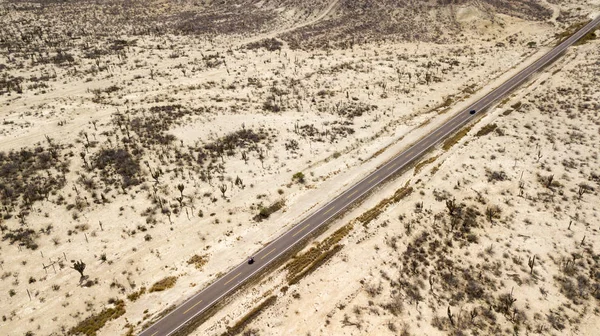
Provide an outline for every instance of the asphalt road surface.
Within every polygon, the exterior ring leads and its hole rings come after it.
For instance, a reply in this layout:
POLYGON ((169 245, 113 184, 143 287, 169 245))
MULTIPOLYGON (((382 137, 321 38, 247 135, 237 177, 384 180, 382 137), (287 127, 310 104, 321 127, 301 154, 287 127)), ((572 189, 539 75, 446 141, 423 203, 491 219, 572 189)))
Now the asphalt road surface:
POLYGON ((329 219, 348 208, 363 195, 382 183, 389 177, 412 162, 424 152, 467 123, 496 101, 524 82, 529 76, 557 58, 570 46, 600 23, 599 16, 566 40, 539 59, 467 108, 451 118, 434 131, 367 176, 359 182, 307 217, 284 234, 261 249, 254 254, 254 263, 250 264, 246 260, 202 291, 193 296, 140 334, 140 336, 165 336, 170 335, 212 306, 226 295, 232 292, 249 278, 271 263, 288 250, 301 241, 312 232, 326 223, 329 219))

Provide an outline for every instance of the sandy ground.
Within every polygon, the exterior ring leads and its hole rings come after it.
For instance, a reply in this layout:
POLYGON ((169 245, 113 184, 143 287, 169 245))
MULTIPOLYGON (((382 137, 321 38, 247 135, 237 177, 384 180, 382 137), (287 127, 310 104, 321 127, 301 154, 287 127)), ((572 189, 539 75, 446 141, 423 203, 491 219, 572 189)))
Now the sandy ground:
MULTIPOLYGON (((598 141, 597 108, 558 108, 559 103, 575 97, 556 93, 568 87, 577 92, 584 92, 591 102, 598 102, 598 91, 589 88, 588 81, 600 71, 594 61, 598 56, 599 45, 597 41, 571 49, 563 59, 535 78, 527 87, 516 91, 504 105, 490 110, 461 142, 446 152, 439 150, 428 155, 438 159, 418 173, 408 172, 376 194, 389 195, 409 181, 418 192, 399 203, 389 206, 384 213, 365 227, 355 228, 343 242, 345 246, 337 256, 299 283, 288 287, 285 294, 277 293, 285 281, 280 275, 262 283, 249 293, 240 293, 230 305, 235 308, 223 310, 198 330, 195 335, 221 334, 226 326, 231 326, 246 313, 238 308, 245 305, 247 312, 275 290, 279 299, 245 330, 261 335, 302 334, 319 335, 393 335, 403 332, 420 335, 454 334, 460 330, 450 324, 446 316, 447 301, 440 300, 438 291, 459 292, 464 290, 444 288, 438 275, 431 290, 428 283, 422 288, 422 298, 417 306, 404 295, 402 308, 395 314, 385 307, 403 289, 397 284, 409 270, 398 265, 406 254, 407 244, 422 232, 443 231, 442 237, 447 237, 448 223, 441 224, 435 215, 448 219, 445 202, 436 200, 436 194, 444 194, 468 205, 474 204, 483 214, 486 207, 497 204, 503 211, 492 223, 481 217, 482 226, 474 230, 479 242, 451 249, 451 257, 472 273, 491 272, 490 268, 498 267, 492 276, 497 285, 489 295, 498 297, 502 293, 514 293, 514 309, 525 314, 520 320, 494 310, 494 324, 479 314, 472 321, 468 314, 471 310, 494 304, 492 299, 460 301, 451 305, 454 316, 468 320, 460 323, 463 332, 491 332, 496 325, 496 332, 511 334, 518 331, 546 334, 568 334, 594 335, 599 323, 597 289, 583 288, 586 276, 597 285, 598 225, 598 180, 592 177, 598 162, 598 141), (564 264, 575 255, 584 260, 577 264, 575 274, 585 274, 571 294, 560 279, 571 276, 564 264), (551 190, 536 178, 538 174, 544 176, 552 174, 559 179, 559 184, 551 190), (507 179, 493 183, 487 180, 486 171, 505 171, 507 179), (495 132, 480 137, 474 136, 484 125, 495 124, 502 135, 495 132), (532 275, 526 261, 535 255, 539 264, 532 275), (579 197, 578 190, 582 182, 595 189, 579 197), (416 211, 415 204, 422 202, 424 211, 416 211), (407 232, 406 223, 413 223, 412 233, 407 232), (574 132, 583 134, 577 141, 572 138, 574 132), (516 110, 510 107, 520 102, 524 106, 516 110), (440 168, 434 173, 430 172, 433 166, 440 168)), ((376 204, 377 195, 334 225, 324 237, 376 204)), ((433 274, 443 274, 443 267, 430 269, 433 274)), ((420 273, 409 277, 419 278, 420 273)))
MULTIPOLYGON (((599 323, 597 289, 586 288, 586 278, 598 285, 598 181, 594 176, 598 162, 598 91, 590 88, 590 80, 598 74, 597 57, 600 44, 595 42, 571 49, 564 58, 533 79, 527 87, 517 90, 506 103, 489 111, 461 142, 446 152, 439 150, 428 155, 439 157, 419 173, 409 172, 384 188, 360 207, 336 223, 324 237, 376 204, 379 195, 390 195, 408 181, 418 191, 399 203, 389 206, 384 213, 365 227, 355 228, 343 242, 345 246, 330 262, 278 296, 278 301, 245 329, 249 332, 264 335, 294 334, 327 335, 395 335, 400 333, 422 335, 484 333, 511 334, 515 332, 594 335, 599 323), (419 278, 423 272, 406 276, 411 270, 398 265, 407 255, 407 244, 424 232, 442 232, 441 237, 448 237, 447 209, 444 202, 436 200, 436 194, 446 194, 450 198, 477 207, 483 215, 487 207, 498 205, 503 211, 493 222, 481 217, 481 226, 472 231, 479 242, 451 248, 451 258, 461 264, 454 270, 466 269, 474 274, 491 273, 496 286, 484 289, 484 299, 459 300, 450 304, 457 326, 452 326, 447 317, 448 301, 438 299, 446 293, 464 292, 464 288, 445 288, 441 275, 445 268, 430 267, 423 278, 422 297, 417 306, 404 294, 397 312, 392 313, 387 306, 404 288, 398 284, 404 278, 419 278), (516 299, 513 309, 524 316, 515 318, 512 312, 498 313, 499 306, 492 298, 510 292, 516 299), (597 104, 585 108, 568 103, 578 99, 561 91, 567 88, 584 94, 585 100, 597 104), (560 180, 551 190, 538 180, 538 176, 553 175, 560 180), (502 135, 495 131, 485 136, 474 136, 483 126, 495 124, 502 135), (506 172, 506 180, 488 181, 486 171, 506 172), (583 259, 572 274, 565 266, 573 256, 583 259), (582 182, 595 190, 580 197, 577 192, 582 182), (563 278, 581 279, 571 293, 563 278), (538 259, 532 275, 526 261, 534 256, 538 259), (492 307, 493 320, 481 315, 487 305, 492 307), (432 290, 427 282, 429 272, 435 275, 432 290), (413 223, 411 233, 407 231, 406 223, 413 223), (474 309, 478 314, 473 320, 469 314, 474 309), (417 203, 422 203, 423 210, 414 210, 417 203), (524 104, 518 109, 510 108, 518 103, 524 104)), ((197 331, 196 335, 218 334, 244 316, 238 306, 255 307, 273 288, 280 289, 285 279, 276 277, 259 285, 257 290, 239 295, 230 305, 237 308, 221 312, 197 331)), ((435 257, 426 257, 435 266, 435 257)))
MULTIPOLYGON (((556 31, 552 24, 536 24, 500 15, 492 24, 476 8, 462 8, 457 18, 465 27, 468 44, 445 45, 417 44, 362 45, 349 50, 293 51, 284 47, 281 52, 243 49, 201 39, 177 36, 143 37, 127 50, 127 57, 108 56, 100 64, 84 59, 76 75, 61 68, 38 66, 22 77, 55 72, 56 77, 45 91, 33 90, 1 96, 0 150, 9 151, 46 142, 46 136, 74 147, 63 150, 72 153, 66 186, 47 201, 37 202, 23 225, 14 216, 0 223, 11 229, 21 225, 37 232, 53 224, 52 232, 39 234, 36 251, 2 241, 0 262, 4 292, 0 299, 0 334, 20 335, 32 330, 36 335, 62 334, 87 317, 114 306, 109 298, 125 300, 127 313, 103 327, 101 335, 125 334, 131 325, 137 332, 143 323, 173 304, 179 303, 290 226, 447 118, 447 97, 456 109, 482 94, 478 89, 495 85, 548 49, 556 31), (149 166, 141 165, 145 174, 161 165, 165 173, 156 185, 150 176, 142 185, 124 192, 115 187, 106 193, 109 204, 90 204, 79 211, 55 203, 60 195, 69 203, 93 195, 76 182, 85 165, 79 154, 86 144, 82 131, 99 144, 91 153, 107 145, 116 127, 111 121, 117 112, 136 117, 136 109, 175 103, 200 112, 188 115, 167 131, 178 139, 168 150, 204 145, 241 129, 265 130, 271 140, 259 143, 265 154, 263 161, 252 151, 246 164, 237 149, 234 155, 214 160, 224 166, 211 184, 201 180, 191 168, 179 174, 174 165, 152 153, 145 156, 149 166), (185 206, 169 218, 158 211, 155 224, 140 214, 153 205, 152 186, 169 205, 177 204, 178 184, 184 184, 185 206), (178 277, 174 288, 144 295, 134 302, 125 297, 168 276, 178 277), (260 205, 266 206, 285 198, 286 206, 261 223, 253 220, 260 205), (82 286, 71 262, 75 259, 86 263, 85 273, 94 284, 82 286), (376 106, 353 118, 338 111, 355 106, 376 106), (199 270, 187 262, 194 255, 205 256, 207 261, 199 270), (213 68, 201 60, 209 54, 226 61, 213 68), (284 111, 274 113, 263 108, 270 96, 284 111), (309 136, 294 129, 312 124, 319 134, 309 136), (292 181, 292 174, 302 171, 307 177, 304 185, 292 181), (340 126, 351 127, 353 134, 335 133, 340 126), (296 150, 285 149, 292 139, 299 144, 296 150), (246 187, 232 184, 238 176, 246 187), (229 186, 222 198, 219 185, 229 186), (113 85, 118 91, 100 93, 113 85)), ((255 289, 235 295, 232 302, 194 333, 218 335, 259 302, 266 292, 278 292, 279 300, 248 327, 264 334, 394 334, 389 321, 399 330, 405 325, 416 334, 446 333, 451 329, 446 321, 439 331, 430 323, 435 315, 445 316, 446 303, 438 303, 427 292, 418 308, 407 302, 398 317, 380 307, 398 291, 381 277, 383 271, 398 277, 395 262, 418 232, 430 228, 433 215, 444 212, 445 204, 434 200, 433 190, 446 190, 458 201, 472 204, 479 191, 489 204, 498 204, 503 210, 495 225, 488 224, 482 214, 477 243, 451 253, 466 263, 476 265, 484 252, 485 263, 504 262, 497 291, 514 291, 518 309, 530 310, 526 325, 537 328, 536 311, 546 326, 549 303, 570 318, 588 307, 578 323, 569 323, 566 330, 585 332, 599 320, 593 314, 594 298, 560 310, 569 303, 552 277, 559 273, 560 259, 585 248, 597 256, 597 182, 587 180, 597 164, 597 116, 573 103, 580 113, 540 113, 538 104, 545 96, 556 109, 558 88, 577 85, 579 91, 564 94, 598 103, 598 93, 583 93, 587 81, 597 69, 598 41, 572 49, 564 59, 481 120, 465 139, 415 176, 409 172, 383 188, 360 207, 332 225, 331 231, 351 220, 408 181, 417 191, 366 226, 358 225, 343 242, 345 247, 328 263, 284 293, 285 273, 279 271, 255 289), (514 272, 526 278, 528 257, 535 254, 539 263, 535 279, 519 287, 505 273, 514 272), (544 189, 535 174, 553 175, 562 187, 554 187, 555 198, 547 203, 539 200, 544 189), (493 122, 506 134, 472 138, 480 127, 493 122), (492 184, 486 181, 486 170, 506 170, 507 180, 492 184), (585 181, 596 189, 576 200, 577 185, 585 181), (524 265, 513 266, 503 253, 524 258, 524 265), (405 233, 404 221, 419 221, 411 235, 405 233), (504 117, 502 113, 519 100, 524 106, 504 117), (553 130, 554 148, 539 125, 553 130), (373 297, 364 288, 381 284, 382 289, 373 297), (565 168, 563 160, 572 158, 577 168, 565 168), (415 202, 423 202, 425 211, 414 213, 415 202), (396 249, 387 243, 391 237, 399 237, 396 249), (525 196, 518 196, 521 178, 525 196), (571 230, 565 229, 570 218, 574 220, 571 230), (433 175, 430 168, 440 164, 439 170, 433 175), (542 286, 548 294, 539 299, 542 286), (493 244, 493 254, 483 251, 493 244)), ((506 328, 512 325, 501 315, 497 321, 506 328)), ((483 215, 486 205, 477 205, 483 215)))

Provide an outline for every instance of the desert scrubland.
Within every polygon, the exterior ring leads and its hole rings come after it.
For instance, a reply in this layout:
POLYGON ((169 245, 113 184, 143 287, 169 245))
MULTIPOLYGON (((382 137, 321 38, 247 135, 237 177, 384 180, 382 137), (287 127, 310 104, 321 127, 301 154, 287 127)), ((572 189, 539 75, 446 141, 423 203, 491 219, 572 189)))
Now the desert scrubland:
MULTIPOLYGON (((0 197, 1 203, 0 280, 0 335, 132 335, 210 282, 471 102, 543 54, 570 32, 600 12, 599 1, 249 1, 15 1, 0 1, 0 197)), ((600 41, 592 34, 464 130, 457 133, 337 220, 289 261, 230 298, 225 305, 189 334, 196 335, 381 335, 594 334, 599 324, 600 280, 598 237, 600 105, 600 41)))

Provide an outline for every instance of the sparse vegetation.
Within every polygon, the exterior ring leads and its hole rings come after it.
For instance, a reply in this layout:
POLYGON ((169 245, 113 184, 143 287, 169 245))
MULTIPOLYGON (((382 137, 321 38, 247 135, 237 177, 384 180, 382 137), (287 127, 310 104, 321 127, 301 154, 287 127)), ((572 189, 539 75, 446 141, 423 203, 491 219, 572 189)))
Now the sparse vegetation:
POLYGON ((414 175, 418 174, 424 167, 434 162, 440 156, 436 156, 429 158, 420 162, 416 164, 414 171, 414 175))
MULTIPOLYGON (((15 334, 62 334, 138 333, 165 312, 142 301, 163 301, 174 285, 199 289, 220 270, 205 272, 208 260, 223 248, 253 250, 312 209, 313 202, 334 198, 336 190, 382 163, 390 151, 420 136, 457 108, 482 93, 510 68, 514 72, 537 50, 543 50, 554 33, 588 17, 591 6, 585 3, 493 0, 476 1, 378 2, 341 0, 203 1, 194 3, 143 1, 74 2, 9 0, 0 4, 0 101, 3 113, 0 130, 0 280, 5 290, 0 302, 3 327, 15 334), (263 221, 282 212, 282 224, 263 221), (116 294, 137 307, 124 314, 125 305, 116 294), (170 275, 153 284, 155 274, 170 275)), ((594 216, 600 188, 597 152, 596 86, 598 51, 597 32, 581 39, 584 44, 500 103, 504 110, 489 106, 485 125, 467 142, 468 129, 459 132, 436 149, 414 167, 415 180, 381 201, 380 191, 365 195, 370 208, 348 226, 317 242, 284 266, 286 273, 263 279, 257 289, 231 298, 249 308, 276 293, 285 299, 259 309, 283 320, 269 319, 269 332, 284 334, 296 314, 314 323, 293 330, 301 335, 319 326, 324 334, 389 332, 404 335, 429 323, 446 334, 471 334, 580 333, 593 323, 598 290, 593 244, 597 241, 594 216), (318 303, 306 287, 317 282, 330 289, 333 295, 318 303), (306 304, 318 307, 319 315, 299 308, 306 304), (449 151, 455 143, 465 143, 458 151, 449 151)), ((227 322, 236 333, 257 334, 266 330, 261 318, 227 322)), ((226 325, 202 325, 195 333, 223 332, 226 325)))
POLYGON ((287 264, 284 268, 288 271, 287 276, 288 283, 291 284, 298 282, 299 280, 310 272, 317 268, 329 259, 343 247, 337 244, 353 230, 353 224, 347 224, 322 241, 315 247, 313 247, 306 252, 295 256, 292 261, 287 264))
POLYGON ((497 127, 497 125, 493 123, 492 124, 488 124, 481 128, 475 135, 475 136, 479 137, 484 136, 494 131, 497 127))
POLYGON ((381 201, 378 205, 359 216, 357 220, 361 222, 365 226, 369 224, 369 222, 376 218, 385 210, 387 206, 391 204, 396 203, 411 194, 414 188, 408 186, 408 182, 404 187, 397 190, 392 197, 387 198, 381 201))
POLYGON ((170 288, 174 287, 177 281, 177 277, 175 276, 168 276, 163 279, 156 282, 150 287, 149 292, 150 293, 163 291, 170 288))
POLYGON ((91 316, 80 322, 74 327, 69 330, 67 334, 70 335, 78 335, 95 336, 100 329, 109 321, 116 319, 126 313, 124 300, 117 300, 112 303, 113 307, 104 309, 97 314, 91 316))
POLYGON ((195 268, 199 270, 201 270, 203 267, 208 261, 208 256, 204 255, 203 256, 197 255, 193 255, 187 262, 188 265, 194 265, 195 268))
POLYGON ((127 296, 127 297, 130 301, 134 302, 139 299, 142 295, 146 293, 146 287, 141 287, 139 290, 132 293, 127 296))
POLYGON ((227 327, 227 331, 222 334, 222 336, 230 336, 239 334, 244 328, 264 310, 271 306, 275 303, 277 299, 277 295, 272 295, 258 305, 240 319, 233 325, 227 327))
POLYGON ((297 172, 292 176, 292 180, 297 181, 299 183, 304 183, 305 181, 305 177, 303 173, 301 172, 297 172))
POLYGON ((461 141, 462 138, 466 136, 474 125, 470 125, 468 126, 463 128, 446 140, 444 142, 442 146, 443 150, 447 151, 447 150, 451 149, 454 145, 461 141))
POLYGON ((285 200, 280 200, 276 202, 267 207, 265 207, 261 206, 259 212, 253 219, 258 222, 269 218, 270 215, 278 211, 284 207, 285 205, 285 200))

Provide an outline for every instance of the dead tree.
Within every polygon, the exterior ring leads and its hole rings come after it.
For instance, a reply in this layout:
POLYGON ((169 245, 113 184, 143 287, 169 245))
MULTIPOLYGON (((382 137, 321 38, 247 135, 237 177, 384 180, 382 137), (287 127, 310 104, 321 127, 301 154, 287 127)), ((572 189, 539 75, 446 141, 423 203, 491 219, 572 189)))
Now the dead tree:
POLYGON ((238 186, 242 189, 244 189, 245 185, 244 185, 242 180, 238 175, 235 180, 235 185, 238 186))
POLYGON ((182 184, 178 184, 177 187, 180 192, 181 199, 182 197, 183 199, 183 191, 185 188, 186 187, 182 184))
POLYGON ((579 200, 581 200, 584 194, 592 190, 592 187, 584 183, 580 183, 582 184, 579 184, 578 195, 579 200))
POLYGON ((159 178, 162 174, 162 170, 159 168, 155 170, 150 172, 151 174, 151 175, 155 181, 155 184, 158 184, 159 182, 159 178))
POLYGON ((264 158, 265 160, 264 150, 262 148, 258 148, 257 151, 258 155, 258 159, 259 159, 261 163, 261 166, 264 170, 264 158))
POLYGON ((84 271, 86 267, 86 264, 84 263, 80 260, 81 261, 71 261, 73 262, 73 266, 71 268, 79 272, 80 274, 80 281, 84 279, 85 279, 84 271))
POLYGON ((545 178, 545 184, 546 188, 550 188, 552 184, 554 177, 554 175, 550 175, 545 178))
POLYGON ((528 263, 529 268, 530 266, 530 274, 533 274, 533 271, 535 263, 536 256, 534 255, 532 259, 530 256, 528 263))
POLYGON ((457 212, 458 207, 456 204, 455 198, 451 200, 446 200, 446 206, 451 217, 455 217, 457 212))
POLYGON ((500 209, 498 206, 495 205, 487 207, 485 212, 488 219, 492 224, 494 219, 498 213, 500 213, 500 209))
POLYGON ((227 185, 225 184, 221 184, 219 188, 222 194, 223 198, 225 198, 225 193, 227 190, 227 185))
POLYGON ((473 310, 471 310, 470 314, 471 318, 471 322, 473 322, 474 318, 477 317, 478 313, 477 308, 473 308, 473 310))

